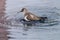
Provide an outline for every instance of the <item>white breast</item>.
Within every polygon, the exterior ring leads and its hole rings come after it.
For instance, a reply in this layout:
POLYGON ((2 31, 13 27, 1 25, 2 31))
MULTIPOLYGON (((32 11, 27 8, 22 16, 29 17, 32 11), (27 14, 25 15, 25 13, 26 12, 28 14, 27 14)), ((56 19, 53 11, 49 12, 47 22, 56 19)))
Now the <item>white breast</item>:
POLYGON ((27 21, 31 21, 27 19, 27 16, 29 15, 25 16, 24 19, 27 21))

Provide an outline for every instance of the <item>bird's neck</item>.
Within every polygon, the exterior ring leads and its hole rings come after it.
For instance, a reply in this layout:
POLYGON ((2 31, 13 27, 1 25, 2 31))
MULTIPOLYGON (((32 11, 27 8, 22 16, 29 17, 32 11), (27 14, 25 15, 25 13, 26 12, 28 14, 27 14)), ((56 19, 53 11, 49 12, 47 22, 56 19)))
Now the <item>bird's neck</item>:
POLYGON ((24 10, 23 13, 24 15, 28 15, 29 11, 28 10, 24 10))

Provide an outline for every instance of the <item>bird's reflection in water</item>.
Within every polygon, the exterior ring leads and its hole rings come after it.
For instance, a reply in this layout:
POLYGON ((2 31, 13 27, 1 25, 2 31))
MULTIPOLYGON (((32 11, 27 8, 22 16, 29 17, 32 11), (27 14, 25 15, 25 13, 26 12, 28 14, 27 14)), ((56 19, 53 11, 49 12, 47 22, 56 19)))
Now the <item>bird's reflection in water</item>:
POLYGON ((23 35, 27 35, 27 33, 29 30, 30 28, 31 30, 32 24, 26 24, 28 25, 24 25, 23 28, 23 33, 24 31, 23 35))

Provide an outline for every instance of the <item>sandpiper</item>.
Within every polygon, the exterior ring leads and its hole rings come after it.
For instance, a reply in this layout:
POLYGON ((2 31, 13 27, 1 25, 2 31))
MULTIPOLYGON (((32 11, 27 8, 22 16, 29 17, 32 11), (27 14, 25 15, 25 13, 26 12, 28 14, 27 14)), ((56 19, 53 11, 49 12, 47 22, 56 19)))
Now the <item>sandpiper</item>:
POLYGON ((36 20, 45 21, 46 18, 47 20, 47 17, 39 17, 32 13, 27 10, 29 9, 23 8, 22 8, 20 12, 23 12, 24 16, 24 19, 27 21, 31 21, 36 20))

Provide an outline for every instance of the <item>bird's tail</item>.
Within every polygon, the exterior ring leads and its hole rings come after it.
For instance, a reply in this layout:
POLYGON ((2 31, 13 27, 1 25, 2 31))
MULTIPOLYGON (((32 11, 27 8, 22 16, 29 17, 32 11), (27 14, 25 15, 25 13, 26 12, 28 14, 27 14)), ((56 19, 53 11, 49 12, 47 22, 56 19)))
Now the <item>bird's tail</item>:
POLYGON ((45 23, 45 20, 49 18, 45 17, 40 17, 40 18, 39 22, 44 23, 45 23))

